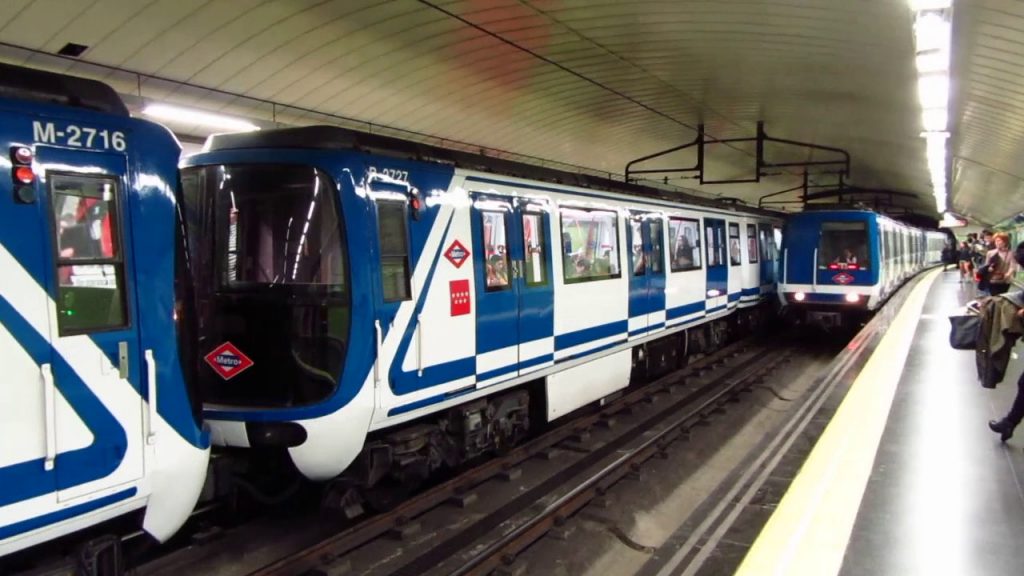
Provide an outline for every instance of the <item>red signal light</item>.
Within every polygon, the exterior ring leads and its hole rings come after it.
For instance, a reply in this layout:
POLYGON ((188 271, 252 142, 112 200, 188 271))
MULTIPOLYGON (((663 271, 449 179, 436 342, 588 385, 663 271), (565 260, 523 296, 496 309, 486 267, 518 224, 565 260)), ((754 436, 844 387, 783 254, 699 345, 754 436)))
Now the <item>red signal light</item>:
POLYGON ((27 166, 19 166, 15 168, 14 176, 17 181, 23 184, 32 184, 35 179, 35 175, 31 167, 27 166))

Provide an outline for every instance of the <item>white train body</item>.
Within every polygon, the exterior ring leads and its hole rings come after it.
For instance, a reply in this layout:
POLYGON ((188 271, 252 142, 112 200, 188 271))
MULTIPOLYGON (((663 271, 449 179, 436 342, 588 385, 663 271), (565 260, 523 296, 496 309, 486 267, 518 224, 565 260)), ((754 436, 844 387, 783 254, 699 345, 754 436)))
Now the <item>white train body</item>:
MULTIPOLYGON (((391 431, 444 417, 443 430, 458 429, 461 455, 473 455, 464 439, 522 426, 528 404, 544 407, 533 415, 552 420, 627 387, 639 361, 652 364, 711 343, 725 328, 724 319, 775 297, 776 238, 782 221, 770 213, 633 196, 599 187, 585 188, 356 151, 338 142, 359 137, 335 128, 310 128, 215 138, 183 167, 184 200, 193 260, 209 267, 198 272, 196 309, 208 331, 200 355, 215 354, 230 342, 232 355, 243 357, 244 371, 220 376, 208 359, 200 385, 214 442, 226 446, 286 446, 298 470, 311 479, 329 479, 348 469, 360 454, 375 462, 372 451, 383 445, 389 463, 402 442, 391 431), (515 392, 529 389, 530 401, 515 392)), ((434 423, 417 432, 430 436, 434 423)))

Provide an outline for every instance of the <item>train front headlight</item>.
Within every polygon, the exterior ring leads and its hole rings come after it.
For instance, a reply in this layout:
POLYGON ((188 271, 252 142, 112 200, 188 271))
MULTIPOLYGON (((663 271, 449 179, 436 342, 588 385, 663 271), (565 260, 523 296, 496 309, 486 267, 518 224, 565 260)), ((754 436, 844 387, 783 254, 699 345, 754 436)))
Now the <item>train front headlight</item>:
POLYGON ((795 301, 799 302, 803 302, 806 298, 806 294, 802 292, 796 292, 793 297, 795 301))
POLYGON ((845 298, 846 302, 851 303, 855 303, 859 302, 860 298, 859 294, 853 293, 846 293, 845 298))

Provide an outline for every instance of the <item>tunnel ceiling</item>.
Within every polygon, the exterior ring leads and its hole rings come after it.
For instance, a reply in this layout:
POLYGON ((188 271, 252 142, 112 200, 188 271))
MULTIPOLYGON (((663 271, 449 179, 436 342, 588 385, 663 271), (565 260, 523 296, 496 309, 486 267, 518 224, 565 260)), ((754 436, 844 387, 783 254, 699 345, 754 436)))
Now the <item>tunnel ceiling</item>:
MULTIPOLYGON (((266 126, 330 122, 420 139, 525 156, 534 162, 561 163, 621 176, 627 161, 693 140, 698 123, 715 138, 754 136, 759 119, 771 136, 842 148, 853 156, 849 185, 907 193, 896 201, 920 213, 935 214, 917 104, 912 11, 903 0, 874 0, 478 1, 37 0, 0 1, 0 60, 103 79, 129 97, 129 103, 166 102, 244 116, 266 126), (68 42, 89 47, 77 60, 53 57, 68 42)), ((1018 42, 1024 11, 1015 1, 961 0, 956 4, 953 119, 952 160, 952 207, 989 223, 1020 211, 1016 204, 1023 170, 1017 134, 1024 126, 1024 81, 1019 80, 1024 49, 1018 42)), ((797 186, 803 180, 795 168, 752 184, 704 185, 692 180, 673 180, 680 186, 754 203, 763 195, 797 186)), ((708 146, 706 179, 751 178, 754 174, 754 146, 747 144, 708 146)), ((835 158, 827 153, 774 145, 765 150, 771 161, 835 158)), ((694 153, 667 158, 663 166, 693 163, 694 153)), ((835 175, 817 174, 811 183, 834 184, 835 175)), ((182 133, 201 133, 199 126, 171 126, 182 133)))
POLYGON ((953 55, 953 86, 951 114, 952 198, 954 207, 983 222, 995 223, 1024 211, 1024 80, 1024 2, 1003 0, 961 0, 955 4, 953 55))

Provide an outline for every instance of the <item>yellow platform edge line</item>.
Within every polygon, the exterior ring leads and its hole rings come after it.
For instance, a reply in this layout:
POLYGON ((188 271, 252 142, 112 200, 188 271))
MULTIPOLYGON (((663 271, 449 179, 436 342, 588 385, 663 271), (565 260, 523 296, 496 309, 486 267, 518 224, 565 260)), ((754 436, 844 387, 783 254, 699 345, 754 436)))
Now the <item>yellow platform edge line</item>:
POLYGON ((941 270, 935 269, 916 286, 860 373, 775 511, 752 546, 736 573, 740 576, 792 575, 825 576, 838 574, 888 417, 891 406, 928 292, 941 270))

